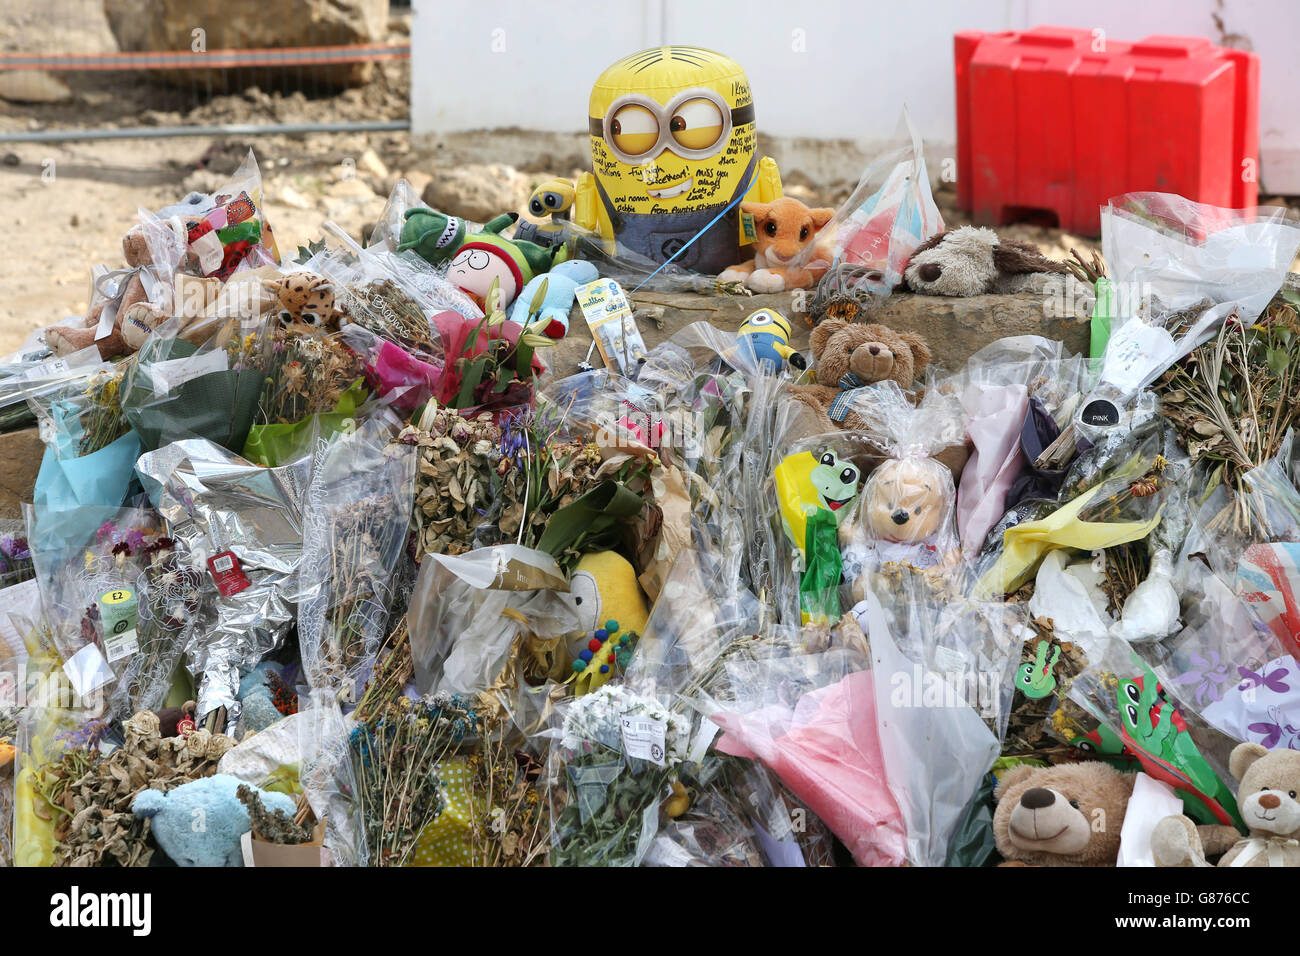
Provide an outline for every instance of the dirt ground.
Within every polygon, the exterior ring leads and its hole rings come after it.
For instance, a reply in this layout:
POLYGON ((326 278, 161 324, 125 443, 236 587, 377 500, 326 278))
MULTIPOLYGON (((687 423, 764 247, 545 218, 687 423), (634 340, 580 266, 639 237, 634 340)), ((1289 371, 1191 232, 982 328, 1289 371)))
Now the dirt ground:
MULTIPOLYGON (((410 180, 418 192, 441 171, 431 156, 419 154, 406 133, 110 140, 0 145, 0 197, 16 241, 0 262, 0 357, 16 350, 34 329, 85 314, 90 299, 90 270, 94 264, 121 266, 120 240, 141 207, 154 210, 194 190, 214 190, 252 147, 264 177, 267 210, 283 256, 318 236, 327 218, 358 237, 375 221, 399 176, 410 180)), ((403 119, 407 114, 408 63, 379 64, 372 84, 338 94, 314 97, 254 87, 233 95, 207 96, 201 90, 169 87, 119 74, 61 74, 71 93, 60 103, 25 104, 0 100, 0 131, 47 128, 102 128, 114 126, 403 119)), ((115 48, 97 0, 8 0, 0 6, 0 50, 35 49, 93 52, 115 48)), ((1072 245, 1087 250, 1097 244, 1046 227, 1021 224, 999 232, 1038 243, 1049 256, 1065 257, 1072 245)), ((571 175, 573 170, 504 170, 511 191, 521 204, 532 186, 554 175, 571 175)), ((826 189, 803 185, 790 191, 810 204, 835 204, 845 198, 852 184, 840 183, 826 189)), ((943 190, 935 196, 950 227, 968 221, 955 207, 953 192, 943 190)), ((410 10, 394 7, 390 21, 390 39, 409 34, 410 10)))

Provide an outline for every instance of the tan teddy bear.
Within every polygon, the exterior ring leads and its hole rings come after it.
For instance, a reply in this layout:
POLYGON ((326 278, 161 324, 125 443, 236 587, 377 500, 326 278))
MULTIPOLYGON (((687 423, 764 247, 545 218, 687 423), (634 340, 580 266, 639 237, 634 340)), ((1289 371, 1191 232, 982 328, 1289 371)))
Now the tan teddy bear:
POLYGON ((127 232, 122 241, 123 253, 128 267, 138 270, 129 279, 119 297, 102 297, 91 306, 85 317, 79 324, 54 326, 45 332, 45 343, 55 356, 64 356, 93 345, 97 347, 102 358, 107 360, 126 355, 133 351, 122 336, 122 321, 125 314, 142 302, 146 308, 149 301, 139 270, 152 264, 152 257, 142 228, 137 225, 127 232), (112 329, 106 337, 96 340, 97 330, 104 307, 116 302, 117 311, 112 329))
POLYGON ((811 333, 810 342, 815 362, 816 384, 790 387, 788 395, 813 409, 827 432, 839 428, 862 430, 868 426, 853 407, 848 395, 851 390, 891 379, 907 391, 930 362, 930 349, 921 337, 912 333, 900 333, 884 325, 851 323, 843 320, 831 319, 820 323, 811 333))
POLYGON ((951 567, 959 555, 954 521, 955 503, 955 484, 944 463, 929 457, 909 457, 902 459, 886 459, 871 472, 856 503, 856 513, 841 527, 840 536, 844 578, 851 583, 851 592, 855 601, 864 600, 871 586, 870 574, 886 563, 907 564, 919 570, 951 567))
POLYGON ((996 789, 997 805, 992 823, 997 850, 1009 862, 1040 866, 1114 866, 1117 860, 1124 817, 1135 779, 1102 762, 1082 762, 1039 767, 1021 764, 1004 773, 996 789))
POLYGON ((1157 824, 1151 833, 1151 847, 1156 867, 1207 867, 1206 857, 1224 854, 1217 865, 1221 867, 1300 867, 1300 777, 1300 752, 1284 749, 1269 751, 1260 744, 1247 742, 1235 747, 1229 756, 1229 771, 1239 782, 1237 804, 1240 815, 1250 834, 1243 838, 1234 827, 1222 825, 1198 826, 1184 815, 1166 817, 1157 824))

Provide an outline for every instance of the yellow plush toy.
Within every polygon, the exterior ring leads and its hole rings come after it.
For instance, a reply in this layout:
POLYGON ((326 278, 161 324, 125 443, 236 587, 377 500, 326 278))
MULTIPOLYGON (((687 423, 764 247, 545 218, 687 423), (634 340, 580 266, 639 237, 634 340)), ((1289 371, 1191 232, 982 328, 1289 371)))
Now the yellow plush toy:
POLYGON ((618 653, 621 648, 630 647, 630 635, 643 633, 649 614, 645 598, 638 584, 634 566, 615 551, 590 552, 580 559, 570 579, 570 593, 574 596, 586 635, 573 663, 574 694, 581 695, 597 689, 610 679, 619 663, 618 653))
POLYGON ((729 204, 742 198, 768 204, 781 196, 780 176, 773 159, 758 156, 753 98, 745 73, 736 61, 708 49, 676 45, 651 48, 621 59, 598 77, 590 97, 589 126, 594 174, 582 174, 575 189, 574 220, 579 226, 599 233, 607 242, 607 251, 614 252, 613 242, 660 263, 675 255, 703 228, 708 231, 673 261, 686 268, 715 275, 737 261, 740 247, 757 239, 752 220, 729 204))

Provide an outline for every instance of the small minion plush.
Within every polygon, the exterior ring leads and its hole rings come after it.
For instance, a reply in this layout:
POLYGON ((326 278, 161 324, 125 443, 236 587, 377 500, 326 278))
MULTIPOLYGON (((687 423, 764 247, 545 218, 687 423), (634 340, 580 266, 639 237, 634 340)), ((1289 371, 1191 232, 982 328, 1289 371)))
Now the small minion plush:
POLYGON ((768 366, 770 371, 780 372, 788 362, 793 368, 801 370, 807 367, 805 358, 789 344, 791 329, 789 321, 784 315, 771 309, 760 309, 748 315, 737 332, 742 338, 750 343, 759 362, 768 366))

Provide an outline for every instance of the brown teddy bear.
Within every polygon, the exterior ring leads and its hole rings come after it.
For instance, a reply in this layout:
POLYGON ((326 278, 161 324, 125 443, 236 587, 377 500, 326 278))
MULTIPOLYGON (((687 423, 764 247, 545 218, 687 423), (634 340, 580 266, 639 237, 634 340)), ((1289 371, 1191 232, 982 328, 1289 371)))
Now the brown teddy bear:
POLYGON ((45 332, 45 343, 55 356, 64 356, 93 345, 98 348, 101 358, 107 360, 126 355, 133 351, 122 336, 122 322, 126 313, 136 314, 141 307, 148 309, 149 299, 141 275, 141 270, 152 264, 152 257, 142 227, 137 225, 127 232, 122 241, 123 253, 128 267, 135 270, 118 296, 103 296, 95 301, 80 324, 55 326, 45 332), (115 304, 116 312, 111 333, 96 341, 97 329, 104 309, 111 304, 115 304))
POLYGON ((921 337, 912 333, 900 333, 884 325, 851 323, 840 319, 827 319, 811 331, 810 342, 816 366, 815 370, 816 384, 790 387, 789 395, 814 411, 827 432, 837 429, 864 430, 868 425, 854 409, 851 390, 891 379, 907 391, 930 362, 930 349, 921 337))
POLYGON ((1235 747, 1229 756, 1229 772, 1240 782, 1237 793, 1237 806, 1242 819, 1249 829, 1249 835, 1243 838, 1234 827, 1222 825, 1198 826, 1185 815, 1167 816, 1156 825, 1151 834, 1151 848, 1156 867, 1210 867, 1205 857, 1223 854, 1217 865, 1221 867, 1300 867, 1300 777, 1300 752, 1284 749, 1269 751, 1260 744, 1248 742, 1235 747))
POLYGON ((997 787, 993 829, 997 850, 1008 862, 1042 866, 1114 866, 1117 860, 1124 817, 1135 779, 1102 762, 1082 762, 1040 767, 1021 764, 1005 772, 997 787))

